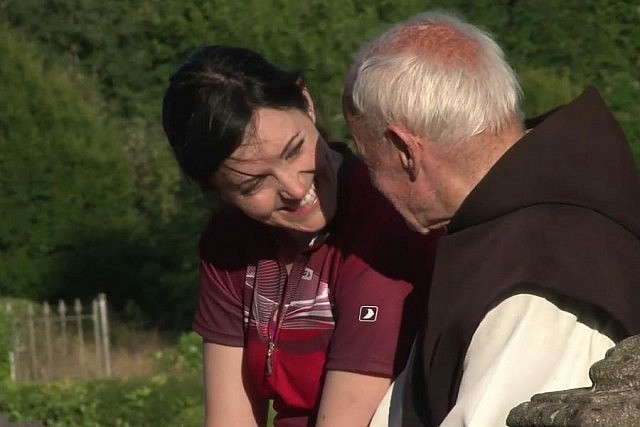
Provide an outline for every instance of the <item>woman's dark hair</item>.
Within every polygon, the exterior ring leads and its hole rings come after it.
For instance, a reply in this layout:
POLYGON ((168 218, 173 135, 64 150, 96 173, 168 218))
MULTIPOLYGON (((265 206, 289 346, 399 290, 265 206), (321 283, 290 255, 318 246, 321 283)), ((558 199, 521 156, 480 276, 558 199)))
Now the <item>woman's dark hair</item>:
POLYGON ((247 127, 251 122, 255 111, 260 108, 288 109, 292 108, 307 111, 308 106, 304 95, 300 72, 290 72, 280 69, 252 50, 236 47, 214 45, 201 48, 190 56, 171 77, 168 87, 164 94, 162 119, 164 131, 180 166, 184 173, 204 188, 211 188, 210 178, 220 165, 241 143, 247 127))

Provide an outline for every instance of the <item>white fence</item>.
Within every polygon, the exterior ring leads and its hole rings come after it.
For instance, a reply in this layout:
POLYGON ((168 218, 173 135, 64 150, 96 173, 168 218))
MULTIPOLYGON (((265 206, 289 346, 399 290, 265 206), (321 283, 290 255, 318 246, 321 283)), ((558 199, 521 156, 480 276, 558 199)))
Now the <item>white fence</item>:
POLYGON ((15 382, 32 381, 47 381, 74 378, 91 378, 111 376, 110 346, 106 296, 102 294, 92 301, 91 307, 82 307, 80 300, 76 298, 73 307, 67 307, 64 301, 60 300, 55 310, 46 301, 42 306, 30 303, 25 306, 14 307, 7 303, 6 309, 12 320, 12 338, 11 350, 9 354, 11 377, 15 382))

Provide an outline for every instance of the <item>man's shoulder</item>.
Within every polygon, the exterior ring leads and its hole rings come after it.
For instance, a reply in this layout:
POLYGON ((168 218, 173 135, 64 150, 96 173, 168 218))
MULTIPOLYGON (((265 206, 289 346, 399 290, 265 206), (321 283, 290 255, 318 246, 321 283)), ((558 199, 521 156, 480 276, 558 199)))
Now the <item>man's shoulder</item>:
POLYGON ((465 295, 465 300, 459 302, 466 312, 483 313, 507 296, 523 292, 560 298, 566 301, 600 307, 606 313, 621 321, 629 331, 637 331, 640 326, 640 317, 628 302, 640 298, 637 282, 640 272, 640 242, 630 232, 600 213, 583 207, 564 204, 540 204, 509 213, 486 223, 446 236, 438 250, 440 262, 436 267, 442 278, 436 287, 437 292, 432 295, 433 300, 457 301, 460 295, 465 295))

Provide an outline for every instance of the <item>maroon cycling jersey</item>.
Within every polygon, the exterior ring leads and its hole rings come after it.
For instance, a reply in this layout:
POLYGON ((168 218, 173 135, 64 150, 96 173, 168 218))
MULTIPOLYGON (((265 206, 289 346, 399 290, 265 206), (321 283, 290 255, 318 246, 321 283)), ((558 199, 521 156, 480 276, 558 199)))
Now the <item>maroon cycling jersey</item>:
POLYGON ((313 425, 321 394, 323 379, 327 370, 337 370, 392 377, 404 367, 418 321, 426 314, 426 289, 431 270, 435 239, 411 232, 391 206, 370 184, 365 165, 343 148, 345 158, 339 174, 338 210, 332 221, 295 260, 289 272, 277 259, 272 228, 252 220, 237 211, 229 210, 214 216, 205 229, 201 238, 200 289, 193 327, 207 342, 244 347, 244 363, 253 385, 264 398, 273 399, 277 415, 275 422, 276 427, 313 425))

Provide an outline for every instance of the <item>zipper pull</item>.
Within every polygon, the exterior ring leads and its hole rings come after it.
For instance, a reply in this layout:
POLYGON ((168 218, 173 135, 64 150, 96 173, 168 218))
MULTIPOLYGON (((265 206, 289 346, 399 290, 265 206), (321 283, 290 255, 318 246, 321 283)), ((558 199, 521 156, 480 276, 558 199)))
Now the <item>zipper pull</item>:
POLYGON ((266 362, 266 375, 268 376, 272 374, 272 364, 271 357, 273 353, 275 346, 274 342, 270 341, 268 345, 267 355, 266 362))

